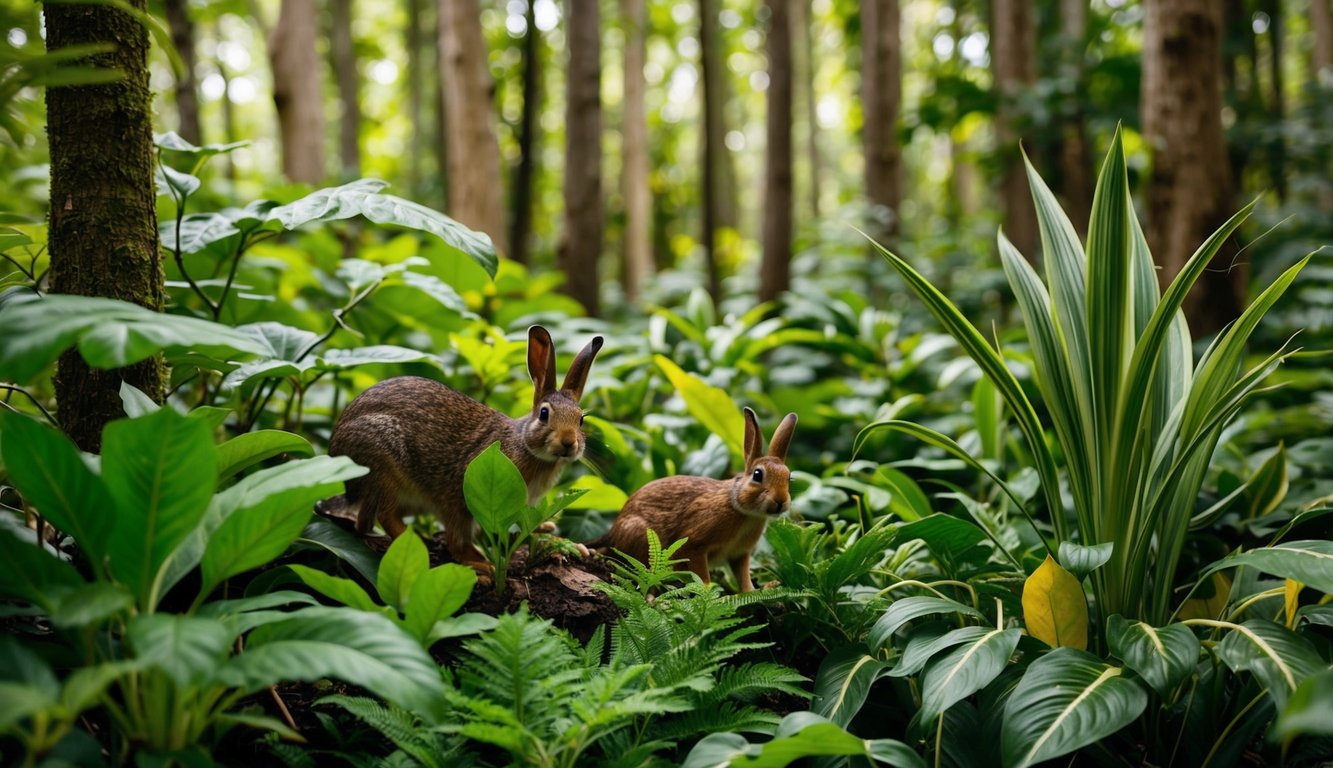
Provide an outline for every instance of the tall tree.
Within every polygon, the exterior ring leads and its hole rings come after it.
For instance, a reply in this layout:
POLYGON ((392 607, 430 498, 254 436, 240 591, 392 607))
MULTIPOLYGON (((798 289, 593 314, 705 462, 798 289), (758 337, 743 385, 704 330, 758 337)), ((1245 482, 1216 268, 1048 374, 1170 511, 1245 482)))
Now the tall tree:
POLYGON ((717 248, 717 233, 728 221, 725 184, 726 157, 724 112, 725 100, 725 71, 722 65, 720 45, 716 39, 718 31, 717 0, 699 0, 701 64, 701 87, 703 100, 701 141, 702 233, 708 289, 715 305, 722 297, 721 278, 717 248))
POLYGON ((480 0, 439 0, 440 84, 446 150, 449 214, 460 222, 489 235, 498 251, 507 254, 499 149, 494 124, 491 77, 488 69, 486 45, 481 24, 480 0))
POLYGON ((425 22, 425 4, 423 0, 407 0, 407 17, 404 42, 407 56, 406 81, 408 116, 411 128, 408 151, 405 158, 408 187, 413 196, 421 195, 422 167, 421 156, 425 149, 423 122, 424 89, 423 76, 425 66, 423 26, 425 22))
POLYGON ((881 236, 890 236, 898 231, 898 216, 902 198, 902 157, 897 136, 897 127, 901 98, 901 61, 900 16, 898 0, 867 0, 861 4, 862 48, 862 99, 864 118, 862 136, 865 160, 865 181, 867 197, 871 205, 887 209, 890 218, 887 230, 872 233, 881 236))
POLYGON ((1022 115, 1018 102, 1021 93, 1035 84, 1037 77, 1036 56, 1035 5, 1027 0, 992 0, 991 50, 992 64, 999 103, 996 118, 997 151, 1003 168, 999 188, 1005 232, 1010 241, 1031 261, 1037 257, 1038 235, 1034 209, 1019 148, 1022 115))
POLYGON ((565 225, 558 251, 559 264, 566 276, 566 289, 593 317, 599 313, 599 265, 602 242, 603 216, 601 195, 602 137, 600 90, 600 17, 598 0, 567 0, 566 11, 569 56, 567 80, 565 177, 564 181, 565 225))
POLYGON ((767 0, 769 15, 767 42, 769 80, 766 128, 767 137, 762 220, 762 260, 759 279, 758 297, 761 302, 773 300, 790 288, 790 267, 792 243, 793 185, 792 98, 793 85, 791 23, 788 6, 793 0, 767 0))
POLYGON ((797 86, 794 90, 794 102, 798 102, 803 115, 807 173, 807 200, 812 218, 818 219, 820 215, 822 161, 818 142, 817 93, 815 86, 816 60, 814 50, 812 10, 808 0, 797 0, 790 5, 792 36, 792 53, 794 80, 797 86))
POLYGON ((353 0, 331 0, 330 52, 341 106, 339 142, 339 153, 342 177, 349 179, 361 177, 361 160, 359 144, 362 117, 359 93, 359 77, 352 33, 353 0))
POLYGON ((174 85, 174 92, 178 118, 177 131, 182 138, 197 145, 202 143, 195 67, 197 60, 195 45, 194 25, 189 14, 188 0, 165 0, 165 10, 172 43, 180 58, 180 69, 174 85))
POLYGON ((651 239, 652 199, 651 195, 645 99, 646 85, 644 67, 646 58, 647 0, 622 0, 621 5, 625 28, 622 116, 622 192, 625 202, 625 229, 623 281, 627 299, 633 302, 639 298, 643 285, 654 269, 651 239))
POLYGON ((523 103, 518 132, 519 158, 514 170, 513 187, 513 213, 511 219, 510 240, 513 260, 528 264, 528 242, 531 226, 533 187, 537 166, 539 141, 538 120, 541 103, 541 32, 536 28, 535 0, 527 0, 525 14, 525 36, 523 42, 523 103))
POLYGON ((322 69, 316 47, 318 20, 315 0, 282 0, 279 19, 270 36, 268 47, 274 83, 274 99, 279 119, 284 175, 291 181, 318 184, 325 179, 325 121, 321 83, 322 69))
MULTIPOLYGON (((111 84, 51 87, 47 95, 47 128, 51 161, 49 240, 52 291, 65 294, 109 296, 156 310, 163 306, 163 279, 156 222, 151 97, 147 64, 148 34, 141 21, 115 7, 51 2, 44 7, 47 50, 55 52, 70 46, 110 43, 111 50, 88 57, 84 65, 123 73, 123 78, 111 84)), ((123 414, 119 392, 122 379, 160 403, 163 397, 164 369, 159 356, 120 370, 92 370, 73 349, 59 359, 54 383, 60 424, 82 450, 99 451, 102 426, 123 414)), ((131 6, 144 13, 147 0, 130 0, 131 6)))
MULTIPOLYGON (((1196 247, 1232 213, 1233 181, 1221 120, 1222 104, 1222 7, 1214 0, 1145 0, 1142 103, 1143 131, 1152 155, 1146 198, 1146 237, 1160 267, 1159 276, 1164 285, 1174 278, 1196 247)), ((1211 269, 1205 272, 1186 302, 1185 310, 1194 333, 1212 333, 1238 315, 1242 301, 1243 271, 1239 266, 1229 269, 1225 250, 1211 269)))
POLYGON ((1312 79, 1317 83, 1333 84, 1333 7, 1333 0, 1311 0, 1310 14, 1314 37, 1311 65, 1313 75, 1312 79))
MULTIPOLYGON (((1281 0, 1262 0, 1261 7, 1270 20, 1267 32, 1269 40, 1268 55, 1269 80, 1271 95, 1264 118, 1279 126, 1284 123, 1286 112, 1283 64, 1283 26, 1281 0)), ((1286 160, 1286 146, 1282 130, 1275 130, 1270 133, 1268 150, 1269 174, 1272 185, 1280 201, 1285 201, 1287 197, 1286 160)))
POLYGON ((1088 15, 1088 4, 1086 0, 1060 0, 1064 77, 1074 85, 1073 91, 1066 96, 1060 144, 1061 189, 1065 209, 1079 232, 1085 233, 1091 206, 1094 181, 1092 175, 1093 162, 1086 134, 1085 116, 1082 105, 1083 64, 1086 46, 1088 15))

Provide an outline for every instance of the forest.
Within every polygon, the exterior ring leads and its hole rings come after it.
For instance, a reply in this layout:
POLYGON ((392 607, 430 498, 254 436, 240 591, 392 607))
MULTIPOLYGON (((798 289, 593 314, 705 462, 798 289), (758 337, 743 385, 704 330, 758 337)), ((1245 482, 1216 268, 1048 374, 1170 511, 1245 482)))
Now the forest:
POLYGON ((1333 755, 1333 0, 43 0, 0 0, 0 708, 0 765, 29 766, 958 766, 1323 766, 1333 755))

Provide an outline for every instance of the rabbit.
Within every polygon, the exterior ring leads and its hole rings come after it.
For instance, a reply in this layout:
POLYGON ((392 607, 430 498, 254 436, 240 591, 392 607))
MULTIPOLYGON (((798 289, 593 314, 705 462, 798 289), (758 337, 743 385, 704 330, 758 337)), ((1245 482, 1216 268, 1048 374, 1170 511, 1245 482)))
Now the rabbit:
POLYGON ((587 546, 610 546, 645 563, 648 559, 647 530, 654 530, 664 545, 680 539, 689 539, 677 554, 687 560, 687 567, 708 584, 710 560, 725 560, 730 564, 742 593, 754 590, 750 572, 750 556, 768 521, 783 513, 790 506, 789 473, 785 461, 797 421, 795 412, 787 415, 775 431, 766 456, 764 452, 763 437, 754 411, 745 407, 745 471, 727 480, 693 476, 676 476, 652 481, 630 495, 607 536, 587 546))
POLYGON ((491 569, 473 545, 473 519, 467 508, 463 491, 464 474, 469 462, 498 439, 504 454, 516 464, 528 488, 528 504, 535 504, 556 482, 565 466, 582 458, 586 443, 582 429, 583 413, 579 405, 593 360, 604 343, 601 336, 594 337, 575 357, 559 390, 556 386, 556 356, 551 336, 546 329, 536 324, 529 329, 527 364, 535 389, 532 413, 514 419, 434 380, 412 376, 393 377, 368 388, 349 404, 334 427, 329 446, 329 455, 344 455, 371 470, 367 475, 347 481, 345 494, 320 503, 321 512, 343 507, 355 512, 358 532, 366 536, 377 520, 391 538, 404 532, 403 509, 434 512, 444 524, 447 548, 454 559, 486 574, 491 569))

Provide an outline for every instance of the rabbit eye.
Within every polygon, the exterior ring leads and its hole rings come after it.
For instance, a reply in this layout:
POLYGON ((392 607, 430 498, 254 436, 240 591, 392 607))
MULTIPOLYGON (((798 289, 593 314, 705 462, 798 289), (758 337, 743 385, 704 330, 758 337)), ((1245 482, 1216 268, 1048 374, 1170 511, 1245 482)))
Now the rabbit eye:
POLYGON ((579 423, 581 427, 584 423, 585 416, 581 414, 579 422, 579 423))
POLYGON ((762 483, 764 478, 764 472, 762 468, 756 468, 752 474, 752 481, 756 483, 762 483))
POLYGON ((546 406, 542 406, 539 411, 539 420, 543 423, 548 422, 550 414, 549 408, 546 406))

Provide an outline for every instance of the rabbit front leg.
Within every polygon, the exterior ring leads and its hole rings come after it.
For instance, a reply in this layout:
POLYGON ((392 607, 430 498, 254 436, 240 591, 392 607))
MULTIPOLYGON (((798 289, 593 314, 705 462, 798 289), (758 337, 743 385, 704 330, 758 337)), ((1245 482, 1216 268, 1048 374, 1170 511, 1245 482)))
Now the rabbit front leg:
POLYGON ((740 592, 748 592, 754 590, 750 572, 750 561, 751 555, 748 553, 730 559, 730 565, 737 580, 738 586, 740 592))
POLYGON ((689 570, 698 575, 704 584, 710 584, 709 565, 709 559, 706 551, 699 550, 688 555, 688 561, 687 566, 689 570))
POLYGON ((439 510, 439 516, 445 524, 445 539, 447 548, 455 562, 469 566, 483 575, 491 575, 494 571, 493 566, 487 562, 473 544, 473 519, 463 504, 447 505, 439 510))

